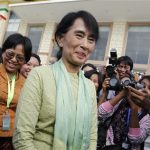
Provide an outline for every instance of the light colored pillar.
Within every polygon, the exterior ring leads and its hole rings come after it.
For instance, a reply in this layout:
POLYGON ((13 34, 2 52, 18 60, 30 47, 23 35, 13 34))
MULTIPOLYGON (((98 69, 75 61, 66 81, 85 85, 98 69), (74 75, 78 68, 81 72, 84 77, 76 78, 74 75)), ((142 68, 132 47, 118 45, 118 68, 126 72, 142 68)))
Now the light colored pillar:
POLYGON ((22 20, 19 26, 18 33, 19 33, 25 36, 27 33, 27 24, 28 26, 27 22, 23 21, 22 20))
POLYGON ((9 18, 9 9, 8 4, 1 4, 0 7, 0 48, 2 45, 4 36, 6 32, 8 22, 9 18))
POLYGON ((149 75, 150 75, 150 64, 149 62, 148 67, 146 71, 146 74, 149 75))
MULTIPOLYGON (((123 53, 124 46, 125 40, 124 41, 126 33, 126 29, 127 25, 126 27, 126 22, 115 22, 114 21, 113 26, 110 42, 109 48, 109 52, 112 48, 116 48, 118 57, 120 57, 123 53)), ((109 53, 110 55, 110 52, 109 53)))
POLYGON ((53 40, 54 32, 56 24, 54 23, 47 23, 45 27, 45 28, 42 38, 39 49, 38 53, 41 59, 42 64, 48 64, 49 62, 49 56, 51 55, 53 46, 53 40))

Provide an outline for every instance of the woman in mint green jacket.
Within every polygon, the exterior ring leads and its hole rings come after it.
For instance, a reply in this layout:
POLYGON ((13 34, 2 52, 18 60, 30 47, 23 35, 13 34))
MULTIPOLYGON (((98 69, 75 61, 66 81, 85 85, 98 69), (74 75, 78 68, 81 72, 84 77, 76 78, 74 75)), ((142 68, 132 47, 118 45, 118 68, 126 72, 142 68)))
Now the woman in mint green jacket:
POLYGON ((90 53, 94 51, 98 37, 98 25, 94 17, 89 13, 85 11, 80 11, 67 14, 58 25, 55 34, 55 38, 60 48, 59 57, 59 61, 51 65, 39 67, 32 70, 26 81, 20 97, 19 104, 18 104, 13 141, 14 146, 16 150, 96 150, 97 134, 97 116, 96 93, 95 88, 92 82, 84 77, 84 73, 79 68, 84 64, 88 58, 90 53))

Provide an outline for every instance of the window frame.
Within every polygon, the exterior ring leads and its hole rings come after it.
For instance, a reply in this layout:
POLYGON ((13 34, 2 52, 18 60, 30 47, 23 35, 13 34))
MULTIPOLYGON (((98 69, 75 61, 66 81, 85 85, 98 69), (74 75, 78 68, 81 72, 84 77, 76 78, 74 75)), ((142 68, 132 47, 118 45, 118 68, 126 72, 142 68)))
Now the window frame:
POLYGON ((104 60, 103 61, 95 60, 87 60, 86 64, 87 63, 91 63, 97 66, 98 67, 105 66, 107 64, 109 53, 110 42, 112 33, 113 26, 113 22, 98 22, 99 27, 104 26, 110 27, 110 32, 109 30, 108 38, 106 46, 106 50, 104 56, 104 60))
MULTIPOLYGON (((14 33, 18 33, 20 27, 21 21, 21 20, 16 14, 16 13, 11 10, 9 13, 8 18, 9 18, 7 22, 5 33, 3 39, 3 43, 5 41, 8 36, 6 38, 6 36, 9 31, 8 30, 9 24, 13 24, 11 23, 15 24, 13 23, 18 23, 18 29, 15 31, 13 32, 12 30, 12 35, 14 33), (13 14, 13 13, 18 17, 16 18, 11 18, 11 14, 13 14)), ((11 34, 10 33, 10 35, 11 35, 11 34)))
MULTIPOLYGON (((99 27, 102 26, 106 26, 110 27, 110 31, 108 35, 107 45, 106 46, 106 50, 104 56, 104 60, 103 61, 95 60, 89 60, 91 59, 87 60, 86 64, 87 63, 91 63, 97 66, 97 67, 101 66, 99 67, 104 66, 105 66, 108 60, 109 53, 109 49, 111 37, 112 34, 113 22, 98 22, 99 27)), ((52 57, 52 53, 55 42, 55 39, 53 35, 52 41, 53 45, 52 43, 52 48, 50 52, 49 60, 52 61, 57 59, 54 57, 52 57)), ((56 25, 57 27, 57 24, 56 25)))
POLYGON ((46 24, 44 23, 30 23, 27 25, 26 36, 29 37, 29 34, 30 28, 35 27, 43 27, 43 30, 41 35, 41 39, 40 40, 38 50, 37 48, 36 52, 33 52, 37 54, 39 53, 42 41, 44 35, 45 29, 46 24))
MULTIPOLYGON (((146 26, 150 26, 150 22, 127 22, 126 34, 125 38, 126 37, 124 45, 124 49, 122 55, 125 55, 126 51, 127 44, 128 38, 128 31, 129 27, 133 27, 136 26, 134 27, 139 26, 143 27, 146 26)), ((136 70, 140 70, 144 72, 146 72, 148 68, 149 66, 150 68, 150 55, 149 53, 148 63, 146 64, 140 64, 134 63, 134 66, 133 71, 135 69, 136 70)))

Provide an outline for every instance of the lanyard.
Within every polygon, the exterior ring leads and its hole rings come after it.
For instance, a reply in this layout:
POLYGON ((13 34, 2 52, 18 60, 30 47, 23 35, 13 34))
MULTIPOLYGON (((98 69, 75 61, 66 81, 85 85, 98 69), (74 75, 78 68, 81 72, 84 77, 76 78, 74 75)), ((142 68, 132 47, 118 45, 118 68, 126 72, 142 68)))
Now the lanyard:
MULTIPOLYGON (((128 111, 127 122, 127 126, 129 126, 131 114, 131 109, 129 107, 128 111)), ((140 118, 142 114, 142 111, 138 113, 138 118, 140 118)))
POLYGON ((8 77, 8 91, 7 104, 7 108, 9 108, 11 102, 14 96, 15 84, 16 76, 15 74, 12 78, 12 80, 11 85, 8 77))
POLYGON ((129 127, 130 120, 131 110, 132 109, 128 108, 128 112, 127 121, 127 127, 129 127))

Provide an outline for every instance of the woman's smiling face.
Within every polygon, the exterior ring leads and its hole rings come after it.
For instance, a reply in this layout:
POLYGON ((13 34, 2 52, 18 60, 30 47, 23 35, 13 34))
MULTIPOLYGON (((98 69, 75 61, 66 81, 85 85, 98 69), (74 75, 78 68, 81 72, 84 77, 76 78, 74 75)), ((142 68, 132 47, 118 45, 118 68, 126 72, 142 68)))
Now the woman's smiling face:
POLYGON ((85 63, 85 62, 88 58, 90 53, 94 51, 96 43, 96 42, 92 35, 88 30, 85 25, 83 20, 81 18, 77 18, 74 22, 72 26, 69 29, 67 33, 63 34, 63 35, 59 40, 59 44, 62 48, 62 58, 65 64, 67 64, 73 66, 80 66, 85 63))
POLYGON ((12 73, 14 73, 18 71, 25 62, 24 49, 23 45, 19 44, 18 46, 17 44, 15 48, 6 49, 5 52, 4 51, 2 55, 3 59, 3 63, 5 68, 7 72, 12 73))

